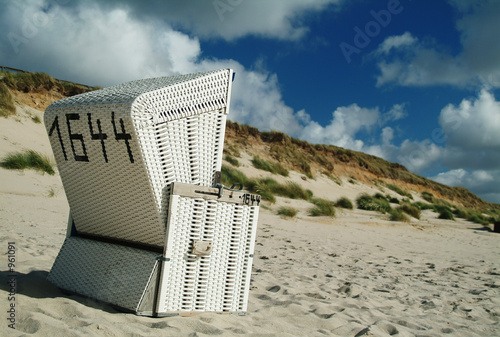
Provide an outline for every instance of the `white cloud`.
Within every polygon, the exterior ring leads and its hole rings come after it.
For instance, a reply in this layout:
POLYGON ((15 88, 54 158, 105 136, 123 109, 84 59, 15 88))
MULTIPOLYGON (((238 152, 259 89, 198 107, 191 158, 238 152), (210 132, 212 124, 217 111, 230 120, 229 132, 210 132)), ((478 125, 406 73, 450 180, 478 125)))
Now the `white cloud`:
POLYGON ((446 185, 454 187, 455 186, 459 186, 467 188, 485 199, 495 202, 500 203, 500 170, 484 171, 486 170, 473 170, 471 171, 460 168, 458 169, 454 169, 440 173, 435 176, 429 178, 446 185))
POLYGON ((500 102, 496 101, 492 93, 483 88, 479 94, 477 99, 473 100, 463 99, 459 106, 455 106, 451 104, 442 109, 439 118, 439 122, 445 132, 447 139, 447 145, 454 147, 458 147, 465 150, 488 150, 488 149, 500 151, 500 102))
POLYGON ((451 170, 444 172, 442 172, 435 176, 430 178, 431 179, 443 184, 450 186, 458 186, 462 183, 464 178, 468 173, 463 169, 453 169, 455 170, 451 170))
POLYGON ((439 174, 431 178, 439 182, 452 186, 462 186, 490 201, 500 202, 500 104, 489 90, 482 89, 474 99, 465 99, 457 106, 450 104, 444 107, 441 111, 439 118, 446 144, 442 154, 442 161, 450 170, 439 174))
POLYGON ((171 0, 167 1, 157 0, 146 1, 142 0, 118 0, 100 1, 94 0, 104 9, 120 7, 128 9, 135 16, 142 20, 146 18, 149 20, 166 21, 203 39, 220 38, 230 41, 246 36, 251 35, 269 38, 288 40, 296 40, 303 37, 309 30, 300 20, 305 13, 320 11, 331 5, 338 5, 344 0, 277 0, 273 1, 263 0, 192 0, 188 1, 182 0, 171 0))
POLYGON ((394 137, 394 132, 393 128, 389 127, 385 127, 382 131, 381 137, 382 139, 382 144, 386 145, 390 145, 394 137))
POLYGON ((395 104, 389 111, 383 114, 381 122, 382 125, 388 122, 395 121, 405 118, 408 114, 405 110, 405 104, 395 104))
POLYGON ((403 86, 421 86, 449 84, 450 85, 464 86, 473 82, 478 84, 478 80, 467 70, 467 65, 462 63, 462 61, 455 58, 451 55, 426 47, 421 44, 416 44, 414 48, 410 51, 405 51, 403 57, 397 57, 389 62, 382 60, 377 64, 381 73, 377 78, 376 86, 380 86, 391 83, 396 83, 403 86))
POLYGON ((359 151, 363 150, 364 142, 360 140, 356 139, 357 133, 363 130, 369 131, 378 125, 380 120, 381 114, 378 108, 369 109, 360 107, 356 103, 345 107, 339 107, 333 112, 331 122, 326 126, 322 126, 315 122, 312 122, 305 126, 299 137, 314 143, 331 144, 359 151))
POLYGON ((462 13, 462 18, 457 21, 457 28, 460 33, 462 49, 458 54, 453 55, 434 43, 419 41, 407 32, 399 36, 392 36, 385 39, 376 51, 379 58, 378 66, 381 73, 377 77, 377 86, 393 83, 404 86, 452 85, 462 87, 474 85, 490 85, 494 87, 500 87, 500 24, 500 1, 488 0, 490 1, 453 1, 452 4, 462 13), (388 55, 390 51, 392 55, 388 55))
POLYGON ((377 53, 389 54, 392 49, 401 49, 399 48, 410 46, 417 42, 417 39, 411 35, 408 31, 403 34, 398 36, 391 36, 385 39, 380 45, 377 50, 377 53))
POLYGON ((396 161, 402 164, 412 172, 419 173, 427 169, 440 160, 443 152, 443 149, 430 141, 428 138, 422 141, 416 141, 404 140, 394 155, 396 159, 396 161))

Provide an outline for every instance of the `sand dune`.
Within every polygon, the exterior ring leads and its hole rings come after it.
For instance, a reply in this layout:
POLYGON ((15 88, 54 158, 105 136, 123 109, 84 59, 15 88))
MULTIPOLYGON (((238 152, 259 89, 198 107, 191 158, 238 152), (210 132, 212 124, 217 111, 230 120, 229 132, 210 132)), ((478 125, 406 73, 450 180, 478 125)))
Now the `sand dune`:
MULTIPOLYGON (((3 317, 0 330, 2 336, 169 336, 243 335, 270 336, 500 336, 500 235, 466 221, 438 220, 436 213, 424 211, 421 220, 412 219, 411 223, 390 222, 381 214, 359 210, 339 211, 336 218, 310 217, 306 213, 309 203, 278 198, 277 204, 261 210, 247 316, 225 315, 206 313, 188 317, 150 318, 120 312, 105 304, 75 295, 65 294, 45 280, 65 237, 68 207, 59 177, 45 175, 27 170, 23 172, 0 169, 0 244, 2 248, 0 302, 3 317), (14 242, 16 263, 15 330, 8 328, 9 293, 8 242, 14 242), (274 214, 279 205, 290 205, 300 210, 296 218, 284 219, 274 214)), ((0 157, 11 151, 26 148, 51 153, 42 124, 34 124, 22 110, 18 121, 1 119, 0 157)), ((333 199, 342 196, 355 197, 364 191, 375 192, 375 188, 358 183, 338 185, 320 177, 305 182, 293 172, 290 178, 312 189, 316 195, 333 199)), ((246 166, 245 171, 249 175, 266 174, 246 166)))

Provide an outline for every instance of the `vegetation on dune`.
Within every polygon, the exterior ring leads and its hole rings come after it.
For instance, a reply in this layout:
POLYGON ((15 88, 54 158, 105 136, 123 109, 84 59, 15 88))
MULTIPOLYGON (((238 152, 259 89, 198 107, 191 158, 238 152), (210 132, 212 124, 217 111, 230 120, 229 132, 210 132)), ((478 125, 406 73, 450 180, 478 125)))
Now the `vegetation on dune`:
POLYGON ((11 115, 15 114, 16 110, 12 97, 6 84, 2 82, 0 82, 0 116, 3 117, 7 117, 11 115))
POLYGON ((421 197, 426 201, 432 204, 435 203, 436 200, 433 194, 427 191, 425 191, 421 193, 421 197))
POLYGON ((254 156, 252 160, 252 163, 255 168, 263 170, 270 172, 274 174, 278 174, 286 177, 289 175, 289 171, 282 165, 278 162, 273 162, 266 160, 262 159, 258 156, 254 156))
POLYGON ((443 208, 439 213, 439 214, 438 218, 441 219, 455 220, 455 219, 451 210, 447 209, 448 208, 443 208))
POLYGON ((310 208, 308 212, 309 216, 327 216, 334 217, 335 215, 335 203, 331 201, 325 199, 319 198, 313 198, 309 201, 314 204, 314 207, 310 208))
POLYGON ((277 212, 278 215, 281 215, 285 217, 295 217, 298 212, 295 208, 291 207, 280 207, 277 212))
MULTIPOLYGON (((227 139, 227 145, 237 147, 247 147, 251 138, 252 144, 260 143, 267 146, 269 156, 280 163, 286 168, 295 170, 304 174, 311 179, 317 171, 332 177, 337 165, 358 170, 355 177, 350 177, 351 183, 356 183, 356 180, 367 180, 358 172, 365 172, 377 177, 377 180, 382 182, 386 180, 419 186, 426 189, 431 197, 440 200, 433 195, 437 195, 454 203, 459 203, 467 207, 477 209, 500 209, 500 205, 488 203, 461 187, 450 187, 409 172, 405 167, 397 163, 391 163, 378 157, 355 151, 344 149, 333 145, 311 144, 305 141, 293 138, 283 133, 275 131, 267 132, 261 132, 253 127, 228 121, 226 131, 227 139)), ((388 187, 404 197, 411 199, 411 194, 398 187, 395 182, 388 187)), ((431 204, 435 203, 431 198, 423 198, 431 204)))
POLYGON ((375 197, 377 196, 371 196, 367 194, 363 194, 356 200, 357 206, 360 209, 373 211, 377 211, 382 213, 386 213, 390 211, 392 208, 389 203, 385 198, 375 197))
POLYGON ((55 90, 66 96, 71 96, 98 89, 100 87, 90 87, 55 79, 48 74, 37 72, 38 73, 22 72, 15 73, 7 71, 0 71, 0 77, 2 77, 2 81, 8 88, 26 93, 31 92, 39 92, 55 90))
MULTIPOLYGON (((239 148, 233 144, 224 144, 223 152, 224 154, 239 158, 241 158, 241 154, 239 148)), ((228 123, 230 122, 229 120, 228 123)))
POLYGON ((389 212, 390 216, 389 218, 391 221, 395 221, 410 222, 410 220, 406 214, 404 214, 402 209, 400 208, 402 207, 399 207, 395 209, 391 209, 389 212))
POLYGON ((431 209, 434 210, 434 206, 432 204, 421 202, 420 201, 412 204, 414 206, 420 209, 421 210, 427 210, 431 209))
POLYGON ((221 170, 222 175, 221 176, 221 183, 227 186, 231 186, 235 183, 240 183, 244 186, 246 186, 249 179, 244 173, 237 169, 230 166, 226 165, 223 164, 221 170))
POLYGON ((335 202, 335 206, 340 208, 349 209, 353 209, 353 205, 351 201, 346 197, 341 197, 335 202))
POLYGON ((236 167, 238 167, 240 166, 239 161, 235 158, 228 154, 227 153, 224 157, 224 161, 225 160, 232 165, 236 167))
POLYGON ((421 214, 421 210, 417 207, 411 204, 407 203, 401 203, 399 209, 403 212, 417 219, 420 219, 421 214))
POLYGON ((273 178, 249 178, 242 172, 232 167, 223 164, 222 169, 222 177, 221 182, 228 187, 235 183, 241 183, 244 187, 244 188, 250 192, 260 194, 263 199, 273 203, 276 201, 275 195, 281 196, 293 199, 302 199, 307 200, 311 198, 313 194, 311 191, 303 188, 298 184, 290 181, 283 184, 279 183, 273 178))
POLYGON ((386 187, 394 191, 402 196, 406 197, 410 199, 413 199, 413 196, 408 192, 403 190, 397 186, 392 184, 386 184, 386 187))
POLYGON ((42 155, 37 152, 30 150, 27 151, 8 154, 0 163, 0 166, 7 169, 15 169, 19 170, 30 169, 34 169, 51 175, 55 174, 54 168, 47 157, 42 155))

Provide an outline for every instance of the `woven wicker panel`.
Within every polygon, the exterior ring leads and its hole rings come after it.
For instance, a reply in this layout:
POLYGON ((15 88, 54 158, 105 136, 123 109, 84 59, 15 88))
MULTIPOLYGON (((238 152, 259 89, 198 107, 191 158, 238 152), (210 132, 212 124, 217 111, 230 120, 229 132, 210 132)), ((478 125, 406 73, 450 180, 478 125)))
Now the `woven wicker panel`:
POLYGON ((175 181, 206 186, 213 185, 215 172, 220 170, 226 117, 228 112, 232 70, 220 70, 211 72, 136 81, 64 99, 53 103, 46 111, 44 119, 77 231, 81 233, 135 242, 155 246, 163 246, 165 232, 170 184, 175 181))
POLYGON ((158 253, 93 240, 71 237, 66 239, 57 257, 49 275, 48 280, 60 288, 115 305, 136 312, 145 292, 151 282, 156 282, 152 277, 156 268, 158 253))
POLYGON ((163 265, 160 295, 158 306, 158 313, 180 313, 205 311, 222 312, 246 312, 250 280, 259 207, 197 198, 173 195, 171 200, 165 257, 166 261, 163 265), (212 242, 212 250, 209 255, 201 256, 192 253, 193 241, 212 242))

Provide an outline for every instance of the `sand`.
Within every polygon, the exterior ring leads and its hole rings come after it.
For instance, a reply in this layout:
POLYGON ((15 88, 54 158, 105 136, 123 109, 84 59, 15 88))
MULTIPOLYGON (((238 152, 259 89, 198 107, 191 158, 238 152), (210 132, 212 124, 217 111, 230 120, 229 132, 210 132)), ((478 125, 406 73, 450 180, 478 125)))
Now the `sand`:
MULTIPOLYGON (((64 239, 69 209, 59 177, 26 170, 21 172, 0 169, 0 273, 1 277, 0 296, 0 336, 205 336, 209 335, 298 336, 500 336, 500 235, 466 221, 439 220, 436 213, 424 210, 421 220, 412 219, 411 223, 389 222, 386 215, 358 210, 338 210, 336 218, 307 216, 308 203, 281 198, 268 209, 261 209, 247 316, 205 313, 188 317, 150 318, 117 311, 108 305, 76 295, 65 294, 45 280, 64 239), (8 242, 14 242, 16 299, 9 302, 8 242), (275 215, 277 208, 283 205, 295 206, 300 211, 294 219, 288 219, 275 215), (11 303, 15 303, 15 330, 7 326, 11 303)), ((32 149, 51 155, 43 125, 32 122, 30 114, 37 112, 22 110, 19 117, 0 120, 0 157, 11 151, 32 149)), ((299 173, 292 173, 290 178, 313 190, 315 195, 335 199, 344 195, 352 199, 364 192, 375 193, 379 188, 358 183, 350 185, 345 178, 341 186, 324 177, 303 181, 299 173)), ((249 175, 266 175, 261 171, 252 169, 243 159, 244 169, 249 175)))

